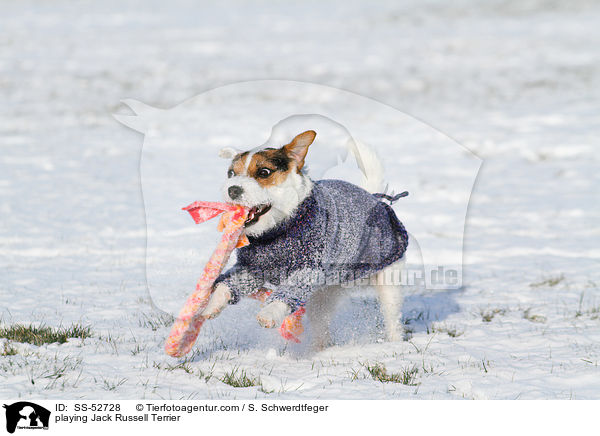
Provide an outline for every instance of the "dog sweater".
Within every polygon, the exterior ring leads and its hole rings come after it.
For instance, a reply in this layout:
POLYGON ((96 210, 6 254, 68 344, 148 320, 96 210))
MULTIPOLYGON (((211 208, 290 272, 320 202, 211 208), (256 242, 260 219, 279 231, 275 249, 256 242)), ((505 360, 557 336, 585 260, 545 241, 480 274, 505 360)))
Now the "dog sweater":
POLYGON ((273 290, 267 301, 281 300, 288 304, 293 311, 304 305, 312 293, 323 286, 340 285, 371 275, 402 258, 408 244, 407 232, 390 206, 358 186, 339 180, 321 180, 314 183, 310 194, 298 207, 292 216, 258 237, 248 237, 250 244, 237 250, 237 261, 235 265, 216 279, 215 284, 224 282, 232 292, 231 304, 237 303, 240 297, 248 295, 262 288, 273 290))

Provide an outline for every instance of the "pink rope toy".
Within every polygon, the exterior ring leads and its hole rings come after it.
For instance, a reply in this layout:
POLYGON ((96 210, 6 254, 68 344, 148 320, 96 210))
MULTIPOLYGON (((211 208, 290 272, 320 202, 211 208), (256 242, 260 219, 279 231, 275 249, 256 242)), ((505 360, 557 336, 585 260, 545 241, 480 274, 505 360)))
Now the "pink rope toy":
MULTIPOLYGON (((224 232, 220 241, 205 267, 202 275, 197 282, 195 292, 190 295, 175 321, 165 344, 165 350, 168 355, 175 357, 182 357, 190 351, 197 338, 205 319, 200 314, 208 304, 213 288, 213 284, 227 263, 232 252, 236 248, 246 246, 249 242, 244 232, 244 226, 249 210, 242 206, 213 202, 195 202, 182 209, 189 212, 196 224, 202 223, 215 217, 224 212, 217 229, 224 232)), ((303 307, 287 317, 279 329, 282 337, 299 343, 298 337, 303 331, 301 317, 304 312, 303 307)), ((262 301, 267 296, 268 290, 261 290, 252 296, 262 301)))

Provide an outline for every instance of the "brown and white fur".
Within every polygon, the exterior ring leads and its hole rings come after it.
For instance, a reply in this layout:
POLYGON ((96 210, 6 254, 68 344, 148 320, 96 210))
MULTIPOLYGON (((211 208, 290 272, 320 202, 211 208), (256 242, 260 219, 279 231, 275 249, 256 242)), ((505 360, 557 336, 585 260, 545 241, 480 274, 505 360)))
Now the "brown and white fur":
MULTIPOLYGON (((222 188, 222 194, 226 201, 244 205, 251 209, 245 232, 251 236, 259 236, 291 216, 299 205, 310 193, 313 181, 302 171, 309 147, 316 137, 316 133, 310 130, 296 136, 290 143, 280 148, 266 148, 240 152, 229 149, 222 150, 220 156, 233 159, 227 173, 228 177, 222 188)), ((314 293, 305 306, 313 334, 313 343, 316 349, 322 349, 330 343, 329 328, 331 317, 340 298, 347 289, 339 286, 328 286, 314 293)), ((386 338, 392 342, 402 339, 402 329, 399 320, 399 313, 402 303, 402 288, 398 285, 386 284, 385 277, 390 277, 388 270, 403 268, 404 258, 376 274, 377 283, 376 287, 386 327, 386 338)), ((281 301, 274 301, 262 308, 256 317, 260 325, 267 328, 278 327, 291 310, 288 305, 281 301)), ((363 145, 355 144, 354 150, 366 173, 366 180, 381 180, 381 166, 375 154, 363 145)), ((231 298, 231 293, 227 286, 221 283, 215 289, 208 305, 201 315, 207 318, 212 318, 218 315, 231 298)), ((391 277, 398 277, 398 270, 391 277)))

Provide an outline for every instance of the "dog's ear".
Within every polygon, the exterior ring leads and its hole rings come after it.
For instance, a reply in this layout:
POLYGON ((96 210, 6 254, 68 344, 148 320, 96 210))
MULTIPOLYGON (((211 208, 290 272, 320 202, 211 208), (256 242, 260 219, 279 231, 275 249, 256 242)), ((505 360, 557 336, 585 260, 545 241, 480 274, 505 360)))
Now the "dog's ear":
POLYGON ((292 141, 292 142, 284 146, 283 148, 287 155, 295 160, 297 164, 298 171, 301 170, 304 165, 304 161, 309 147, 312 143, 316 136, 316 132, 312 130, 308 130, 296 136, 292 141))
POLYGON ((224 147, 226 148, 222 148, 219 152, 219 157, 226 159, 231 159, 239 153, 239 151, 231 147, 224 147))

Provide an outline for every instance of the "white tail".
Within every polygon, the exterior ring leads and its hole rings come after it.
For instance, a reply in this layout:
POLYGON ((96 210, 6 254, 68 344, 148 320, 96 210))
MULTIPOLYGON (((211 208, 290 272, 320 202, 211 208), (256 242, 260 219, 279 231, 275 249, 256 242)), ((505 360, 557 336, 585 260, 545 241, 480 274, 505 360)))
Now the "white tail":
POLYGON ((357 163, 363 174, 361 186, 370 193, 383 192, 384 186, 384 171, 383 166, 375 150, 366 144, 360 141, 351 138, 348 141, 347 145, 355 157, 357 163))

